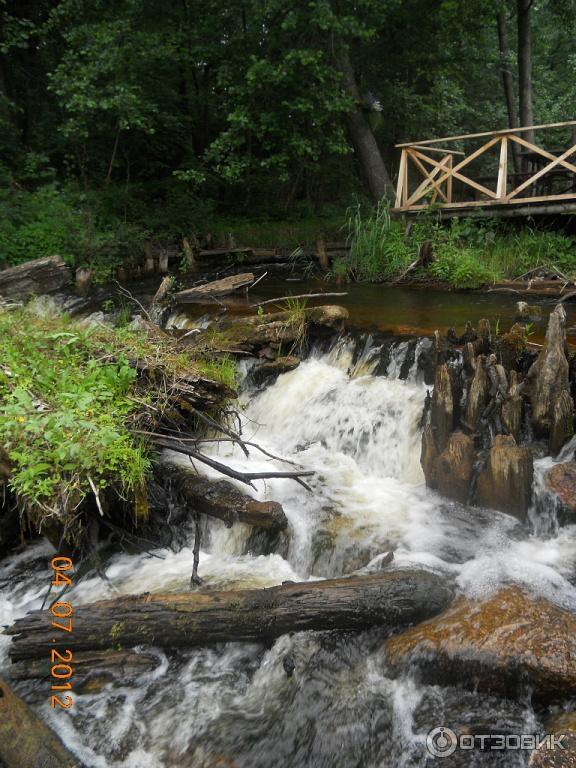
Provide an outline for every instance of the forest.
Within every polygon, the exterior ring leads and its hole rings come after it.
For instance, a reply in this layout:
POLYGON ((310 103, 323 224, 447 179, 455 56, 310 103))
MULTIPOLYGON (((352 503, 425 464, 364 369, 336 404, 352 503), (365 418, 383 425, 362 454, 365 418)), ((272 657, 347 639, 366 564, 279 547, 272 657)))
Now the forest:
MULTIPOLYGON (((105 278, 119 265, 138 256, 146 239, 180 243, 183 236, 212 237, 221 242, 230 231, 243 246, 299 246, 322 235, 342 241, 350 236, 350 210, 360 209, 369 219, 371 203, 393 199, 400 156, 394 144, 423 138, 569 120, 574 115, 573 74, 574 4, 569 0, 460 0, 362 0, 354 4, 324 0, 293 5, 280 0, 215 3, 184 0, 159 4, 153 0, 32 2, 3 0, 0 9, 0 142, 0 262, 8 265, 59 252, 72 266, 92 265, 105 278)), ((537 260, 540 250, 565 252, 568 244, 521 232, 530 260, 537 260)), ((361 268, 362 279, 383 279, 389 270, 382 255, 378 268, 361 268)))
POLYGON ((134 0, 0 0, 0 768, 430 768, 555 768, 576 765, 576 89, 576 0, 134 0))

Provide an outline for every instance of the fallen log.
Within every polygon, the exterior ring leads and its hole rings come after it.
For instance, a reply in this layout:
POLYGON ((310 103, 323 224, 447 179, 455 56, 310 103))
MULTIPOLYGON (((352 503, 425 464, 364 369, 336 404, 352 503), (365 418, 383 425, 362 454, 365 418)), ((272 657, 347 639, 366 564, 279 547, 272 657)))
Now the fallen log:
POLYGON ((56 736, 9 687, 4 681, 0 679, 0 762, 7 768, 80 768, 80 764, 56 736))
POLYGON ((68 268, 60 256, 52 256, 31 261, 0 271, 0 296, 15 298, 27 298, 36 294, 47 294, 61 289, 69 283, 70 275, 68 268))
POLYGON ((243 273, 234 275, 181 291, 174 294, 173 300, 176 305, 201 302, 230 294, 239 289, 248 286, 254 282, 254 275, 251 273, 243 273))
POLYGON ((168 477, 179 497, 185 501, 193 510, 221 520, 230 528, 234 522, 245 523, 261 529, 276 532, 287 528, 288 522, 282 507, 278 502, 256 500, 241 491, 225 480, 212 480, 195 474, 191 469, 174 462, 164 462, 159 466, 158 473, 164 481, 168 477))
MULTIPOLYGON (((289 583, 267 589, 197 592, 167 595, 147 594, 126 597, 77 606, 73 619, 73 631, 63 643, 74 652, 112 648, 119 650, 143 644, 170 648, 191 647, 221 642, 268 641, 287 633, 310 630, 361 630, 374 625, 394 626, 411 624, 437 614, 450 603, 453 591, 442 576, 423 570, 397 570, 368 575, 311 582, 289 583)), ((4 632, 14 636, 9 655, 13 661, 43 657, 52 643, 54 632, 50 625, 52 617, 48 610, 37 610, 18 620, 4 632)))

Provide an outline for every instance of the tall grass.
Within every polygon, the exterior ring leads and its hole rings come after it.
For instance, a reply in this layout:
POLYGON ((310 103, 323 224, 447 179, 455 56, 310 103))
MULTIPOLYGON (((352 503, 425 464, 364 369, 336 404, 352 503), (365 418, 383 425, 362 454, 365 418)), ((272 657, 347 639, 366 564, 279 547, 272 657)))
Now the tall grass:
POLYGON ((348 234, 347 240, 350 246, 349 271, 356 280, 378 281, 387 279, 396 275, 406 268, 413 259, 414 246, 406 239, 402 222, 391 220, 388 205, 381 201, 376 208, 366 215, 359 204, 347 210, 345 227, 348 234))
POLYGON ((414 220, 408 234, 404 221, 390 219, 388 207, 382 203, 367 213, 357 206, 348 210, 346 224, 350 253, 345 265, 350 277, 356 280, 376 282, 398 278, 417 257, 424 239, 432 242, 433 261, 426 270, 419 268, 411 276, 431 277, 459 288, 475 288, 501 279, 518 277, 537 267, 556 268, 569 278, 576 277, 576 245, 573 238, 561 232, 536 230, 528 227, 518 230, 496 220, 457 219, 443 226, 433 214, 427 213, 414 220))

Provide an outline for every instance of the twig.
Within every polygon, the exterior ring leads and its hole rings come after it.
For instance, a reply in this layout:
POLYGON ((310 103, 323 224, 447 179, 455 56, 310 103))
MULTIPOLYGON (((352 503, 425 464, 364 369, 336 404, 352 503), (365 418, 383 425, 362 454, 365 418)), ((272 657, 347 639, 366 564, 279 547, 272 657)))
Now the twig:
POLYGON ((156 325, 148 312, 140 302, 126 289, 116 280, 112 280, 116 284, 123 295, 127 296, 131 300, 138 305, 150 323, 156 325))
POLYGON ((250 308, 254 308, 272 303, 293 299, 314 298, 325 297, 346 296, 349 292, 329 292, 325 293, 314 293, 297 295, 278 297, 280 298, 270 299, 265 301, 250 305, 250 308))
POLYGON ((255 287, 268 273, 268 271, 267 271, 263 273, 255 282, 248 286, 246 290, 249 291, 250 289, 255 287))
POLYGON ((273 472, 241 472, 232 468, 201 453, 188 446, 184 445, 181 440, 164 437, 159 437, 154 440, 155 444, 160 447, 167 448, 194 458, 227 476, 228 476, 254 488, 252 481, 262 479, 289 478, 297 480, 302 477, 315 475, 315 471, 273 472))

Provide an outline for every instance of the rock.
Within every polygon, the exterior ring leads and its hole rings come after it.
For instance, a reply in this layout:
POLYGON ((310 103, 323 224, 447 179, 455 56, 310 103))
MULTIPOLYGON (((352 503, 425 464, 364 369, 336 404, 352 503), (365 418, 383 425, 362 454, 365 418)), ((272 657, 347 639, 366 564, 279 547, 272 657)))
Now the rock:
POLYGON ((346 321, 349 317, 349 313, 346 308, 338 305, 323 305, 325 306, 314 307, 304 310, 307 322, 313 325, 320 326, 337 331, 343 330, 346 321))
POLYGON ((488 396, 489 383, 486 371, 486 356, 480 355, 475 359, 474 368, 474 376, 471 383, 466 404, 465 417, 465 424, 471 431, 476 432, 479 426, 481 417, 487 404, 488 396))
POLYGON ((447 446, 437 460, 435 472, 437 489, 442 495, 462 503, 466 502, 469 495, 475 458, 474 442, 472 438, 461 432, 455 432, 450 436, 447 446))
POLYGON ((542 744, 530 755, 529 768, 576 768, 576 712, 562 714, 553 718, 546 723, 546 733, 556 737, 554 743, 542 744))
POLYGON ((255 383, 259 384, 267 380, 275 380, 279 375, 293 370, 298 367, 300 363, 300 359, 292 355, 280 357, 254 368, 251 375, 255 383))
POLYGON ((550 315, 545 344, 537 359, 528 372, 527 378, 531 385, 530 398, 532 406, 532 422, 537 437, 552 437, 555 454, 563 444, 573 433, 573 419, 574 405, 570 395, 569 366, 565 351, 566 345, 565 325, 566 315, 563 306, 559 304, 550 315))
POLYGON ((419 669, 426 682, 443 685, 458 684, 463 687, 490 691, 506 696, 520 695, 526 688, 533 688, 535 698, 544 702, 576 695, 576 615, 553 605, 542 598, 532 598, 515 585, 501 590, 484 602, 460 598, 442 614, 389 639, 384 647, 388 662, 394 673, 400 673, 414 666, 419 669))
POLYGON ((516 319, 523 322, 536 321, 541 320, 542 314, 541 306, 535 305, 529 305, 527 302, 521 301, 516 302, 516 319))
POLYGON ((564 463, 558 464, 549 469, 545 476, 545 484, 549 491, 557 495, 559 502, 568 512, 570 517, 576 513, 576 461, 570 461, 564 463))
POLYGON ((485 466, 478 476, 477 485, 477 501, 480 505, 513 514, 524 520, 532 501, 533 456, 529 449, 517 445, 515 439, 510 435, 496 435, 485 466))
POLYGON ((436 373, 434 391, 432 398, 431 409, 431 423, 434 440, 437 451, 441 453, 445 449, 454 424, 454 401, 451 377, 447 364, 443 364, 438 367, 436 373))

